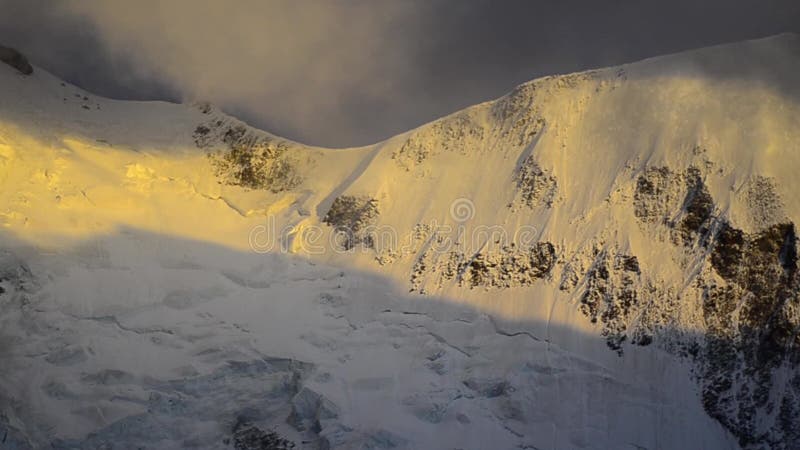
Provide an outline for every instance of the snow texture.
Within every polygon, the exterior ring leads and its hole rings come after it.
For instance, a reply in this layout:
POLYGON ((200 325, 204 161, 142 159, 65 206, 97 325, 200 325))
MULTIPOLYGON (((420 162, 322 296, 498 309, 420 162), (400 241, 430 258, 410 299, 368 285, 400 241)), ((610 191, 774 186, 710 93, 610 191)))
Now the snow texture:
POLYGON ((800 448, 800 278, 796 224, 800 218, 800 36, 782 35, 650 59, 629 65, 533 80, 499 99, 478 105, 371 146, 351 149, 311 148, 252 128, 206 104, 117 101, 94 96, 37 68, 27 75, 0 64, 0 448, 650 448, 800 448))

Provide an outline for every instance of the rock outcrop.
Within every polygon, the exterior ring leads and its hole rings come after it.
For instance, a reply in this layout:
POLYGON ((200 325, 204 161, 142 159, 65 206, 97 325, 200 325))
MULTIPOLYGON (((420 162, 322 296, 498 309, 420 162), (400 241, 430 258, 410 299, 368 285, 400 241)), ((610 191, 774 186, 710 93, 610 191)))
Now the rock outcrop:
POLYGON ((14 68, 24 75, 31 75, 34 69, 23 54, 12 48, 0 45, 0 61, 14 68))

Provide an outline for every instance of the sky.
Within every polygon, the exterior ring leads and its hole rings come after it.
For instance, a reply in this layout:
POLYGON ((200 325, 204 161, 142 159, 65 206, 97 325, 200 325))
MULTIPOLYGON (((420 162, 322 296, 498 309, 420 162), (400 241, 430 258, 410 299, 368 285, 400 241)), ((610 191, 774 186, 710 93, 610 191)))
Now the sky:
POLYGON ((185 0, 0 0, 0 44, 18 48, 35 64, 95 94, 122 99, 185 101, 209 101, 255 126, 299 142, 329 147, 359 146, 377 142, 473 104, 502 96, 516 85, 541 76, 615 65, 672 52, 800 30, 800 0, 380 0, 247 0, 225 1, 185 0))

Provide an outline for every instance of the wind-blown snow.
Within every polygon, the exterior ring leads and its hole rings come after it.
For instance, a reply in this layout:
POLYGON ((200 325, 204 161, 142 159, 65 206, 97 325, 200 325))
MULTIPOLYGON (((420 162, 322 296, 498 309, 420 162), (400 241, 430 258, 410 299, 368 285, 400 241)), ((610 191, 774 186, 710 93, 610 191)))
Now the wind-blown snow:
POLYGON ((10 447, 94 448, 108 442, 120 448, 233 448, 241 422, 275 432, 302 447, 384 448, 686 448, 787 447, 800 444, 777 412, 800 394, 794 335, 780 342, 781 359, 769 361, 767 397, 739 395, 737 389, 764 386, 750 362, 744 327, 760 323, 746 314, 756 280, 782 301, 766 310, 798 326, 795 224, 800 216, 800 83, 800 38, 784 35, 657 58, 619 67, 535 80, 494 101, 481 104, 371 146, 352 149, 311 148, 253 129, 209 106, 116 101, 93 96, 37 68, 28 76, 0 64, 0 222, 3 226, 0 293, 0 434, 10 447), (744 235, 740 256, 764 262, 762 271, 728 273, 728 228, 744 235), (740 346, 731 368, 719 369, 705 347, 723 335, 740 346), (351 232, 342 252, 327 243, 337 226, 351 232), (739 302, 729 324, 717 324, 728 301, 739 302), (731 289, 717 305, 709 303, 717 289, 731 289), (735 387, 719 386, 735 373, 735 387))

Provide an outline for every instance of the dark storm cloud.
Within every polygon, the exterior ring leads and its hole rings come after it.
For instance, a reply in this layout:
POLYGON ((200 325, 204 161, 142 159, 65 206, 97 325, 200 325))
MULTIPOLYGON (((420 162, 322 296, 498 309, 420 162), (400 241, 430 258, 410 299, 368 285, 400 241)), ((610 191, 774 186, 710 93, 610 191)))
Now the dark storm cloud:
POLYGON ((188 100, 207 99, 269 131, 305 142, 330 146, 365 144, 377 141, 468 105, 503 95, 517 84, 539 76, 618 64, 665 53, 791 31, 800 31, 800 0, 558 1, 422 0, 408 1, 326 0, 281 1, 78 1, 0 0, 0 42, 20 48, 37 64, 89 90, 116 98, 188 100))

